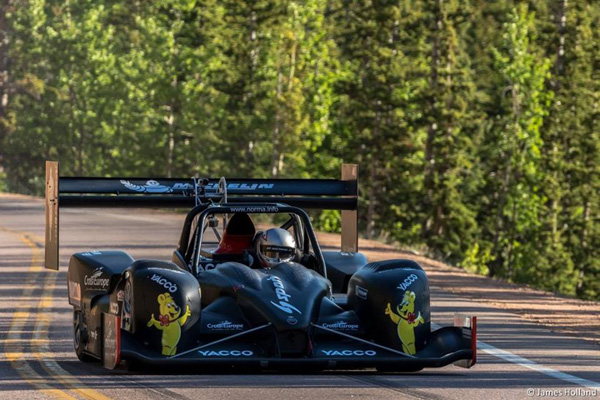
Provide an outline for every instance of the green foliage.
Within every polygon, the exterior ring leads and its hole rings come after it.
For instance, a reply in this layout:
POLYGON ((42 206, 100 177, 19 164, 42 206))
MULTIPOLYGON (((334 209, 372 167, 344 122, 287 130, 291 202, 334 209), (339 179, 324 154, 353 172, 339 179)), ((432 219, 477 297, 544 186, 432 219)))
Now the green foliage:
POLYGON ((493 242, 492 252, 495 256, 494 261, 489 264, 491 274, 518 280, 522 276, 521 271, 536 263, 537 256, 536 248, 539 235, 539 214, 546 200, 540 195, 539 188, 544 179, 544 171, 540 170, 539 165, 542 142, 540 129, 547 114, 552 93, 547 91, 545 84, 549 76, 550 61, 537 53, 530 43, 535 39, 534 16, 524 4, 511 11, 505 24, 500 47, 492 49, 495 69, 503 79, 502 93, 498 98, 503 111, 488 134, 488 166, 494 169, 489 171, 488 187, 493 196, 492 207, 494 211, 490 220, 483 223, 490 231, 484 232, 493 242))
POLYGON ((472 247, 468 249, 463 260, 460 264, 465 270, 476 273, 487 275, 489 274, 489 268, 486 266, 495 259, 493 257, 491 254, 491 248, 489 247, 481 249, 479 243, 476 242, 472 247))
POLYGON ((325 210, 320 213, 318 218, 315 224, 315 228, 326 232, 339 233, 341 232, 341 213, 336 210, 325 210))
POLYGON ((430 66, 430 78, 428 87, 424 92, 426 103, 424 119, 427 135, 423 168, 424 174, 423 235, 429 247, 435 250, 438 255, 458 262, 457 256, 464 254, 476 233, 475 211, 470 196, 476 189, 481 179, 472 169, 478 160, 475 146, 480 132, 478 128, 483 116, 481 112, 470 106, 475 102, 476 91, 471 63, 467 50, 467 33, 471 28, 471 7, 458 1, 438 2, 428 2, 430 9, 427 25, 431 26, 429 44, 426 48, 427 61, 430 66))
POLYGON ((0 193, 5 192, 7 191, 6 174, 5 172, 0 170, 0 193))
MULTIPOLYGON (((0 166, 0 190, 42 194, 44 160, 56 158, 67 175, 91 175, 308 177, 337 176, 342 162, 360 162, 360 228, 364 235, 428 249, 431 255, 473 271, 589 299, 600 298, 600 94, 600 6, 597 2, 486 0, 259 0, 251 2, 204 0, 167 0, 156 2, 88 0, 31 0, 6 3, 0 10, 0 166)), ((315 215, 315 227, 332 232, 340 231, 340 212, 328 211, 315 215)))

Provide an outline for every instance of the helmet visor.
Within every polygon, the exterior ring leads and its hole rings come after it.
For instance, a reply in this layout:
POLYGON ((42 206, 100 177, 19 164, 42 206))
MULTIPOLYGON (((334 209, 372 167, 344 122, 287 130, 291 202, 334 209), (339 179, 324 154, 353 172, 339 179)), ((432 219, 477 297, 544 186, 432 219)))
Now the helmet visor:
POLYGON ((290 247, 280 246, 264 245, 260 247, 262 255, 269 264, 274 265, 283 262, 291 261, 294 257, 295 249, 290 247))

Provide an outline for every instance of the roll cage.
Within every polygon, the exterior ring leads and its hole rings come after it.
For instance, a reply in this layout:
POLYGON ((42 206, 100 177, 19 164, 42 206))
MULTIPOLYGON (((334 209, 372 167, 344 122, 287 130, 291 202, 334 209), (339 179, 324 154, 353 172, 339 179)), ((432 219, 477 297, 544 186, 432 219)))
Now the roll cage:
POLYGON ((188 214, 184 223, 178 246, 174 253, 174 261, 197 276, 201 273, 199 266, 201 260, 210 258, 209 254, 203 254, 202 247, 206 234, 207 228, 215 226, 211 225, 212 217, 219 214, 224 215, 237 213, 258 214, 289 214, 289 219, 279 227, 287 230, 293 227, 297 245, 302 255, 315 257, 316 265, 316 271, 323 276, 327 277, 324 259, 308 214, 300 208, 280 203, 241 203, 237 204, 209 203, 196 206, 188 214))

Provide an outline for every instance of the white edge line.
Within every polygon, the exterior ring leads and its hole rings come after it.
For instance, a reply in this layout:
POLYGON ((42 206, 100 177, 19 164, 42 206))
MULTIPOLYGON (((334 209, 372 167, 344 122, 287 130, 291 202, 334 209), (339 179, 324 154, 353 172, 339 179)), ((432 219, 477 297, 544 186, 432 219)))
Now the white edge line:
MULTIPOLYGON (((598 390, 600 389, 600 383, 595 382, 559 371, 543 366, 525 358, 504 350, 495 347, 484 342, 478 340, 477 345, 478 349, 493 356, 500 358, 504 360, 541 373, 554 378, 565 381, 585 387, 589 389, 598 390)), ((442 326, 432 322, 431 325, 433 329, 438 329, 442 326)))

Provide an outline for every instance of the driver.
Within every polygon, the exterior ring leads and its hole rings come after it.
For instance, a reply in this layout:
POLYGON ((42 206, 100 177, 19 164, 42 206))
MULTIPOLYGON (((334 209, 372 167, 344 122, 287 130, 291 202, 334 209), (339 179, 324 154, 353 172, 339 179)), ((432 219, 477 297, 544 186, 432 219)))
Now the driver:
POLYGON ((260 232, 255 240, 255 250, 260 267, 269 269, 280 263, 292 261, 296 255, 296 243, 291 233, 284 229, 280 228, 270 228, 264 232, 260 232))

